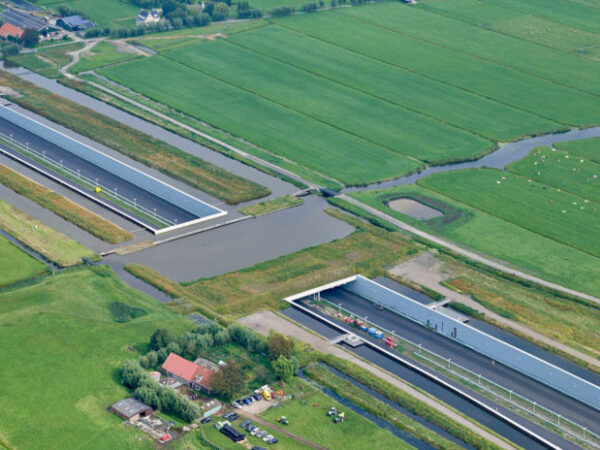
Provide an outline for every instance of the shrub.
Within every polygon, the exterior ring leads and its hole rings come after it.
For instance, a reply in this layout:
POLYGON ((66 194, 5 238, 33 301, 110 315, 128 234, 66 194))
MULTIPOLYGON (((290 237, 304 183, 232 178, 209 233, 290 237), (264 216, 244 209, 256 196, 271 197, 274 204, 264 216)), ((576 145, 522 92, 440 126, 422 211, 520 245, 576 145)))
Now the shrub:
POLYGON ((144 308, 138 307, 133 307, 128 305, 121 302, 113 302, 109 304, 109 308, 116 322, 124 323, 129 322, 135 318, 143 316, 147 314, 147 312, 144 308))
POLYGON ((308 2, 310 3, 305 3, 303 6, 303 11, 306 13, 313 13, 317 11, 318 7, 317 3, 315 2, 308 2))
POLYGON ((295 8, 290 6, 285 6, 283 7, 275 8, 270 11, 271 16, 276 17, 280 17, 292 15, 295 11, 295 8))

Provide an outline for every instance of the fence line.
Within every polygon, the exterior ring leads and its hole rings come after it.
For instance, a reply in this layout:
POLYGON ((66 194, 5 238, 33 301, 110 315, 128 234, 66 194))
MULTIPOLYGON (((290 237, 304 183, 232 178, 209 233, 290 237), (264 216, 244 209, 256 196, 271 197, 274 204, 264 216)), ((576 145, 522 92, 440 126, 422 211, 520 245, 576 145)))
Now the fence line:
POLYGON ((340 312, 343 311, 354 317, 371 325, 379 330, 383 331, 394 337, 394 345, 397 346, 396 338, 417 349, 415 356, 449 372, 465 381, 476 385, 483 390, 523 411, 536 417, 546 423, 557 428, 575 438, 583 441, 595 448, 600 449, 600 436, 575 422, 537 403, 498 384, 491 380, 429 350, 423 348, 422 344, 416 344, 410 340, 396 334, 394 330, 389 330, 374 323, 368 319, 352 312, 328 300, 321 295, 319 300, 325 302, 340 312), (506 393, 506 396, 485 387, 482 383, 487 383, 506 393), (454 371, 451 367, 464 371, 473 376, 475 380, 470 379, 458 372, 454 371), (446 365, 438 363, 426 357, 423 352, 443 361, 446 365), (515 401, 520 399, 526 406, 521 405, 515 401), (573 429, 565 428, 564 424, 569 424, 573 429), (541 414, 543 411, 548 417, 541 414))

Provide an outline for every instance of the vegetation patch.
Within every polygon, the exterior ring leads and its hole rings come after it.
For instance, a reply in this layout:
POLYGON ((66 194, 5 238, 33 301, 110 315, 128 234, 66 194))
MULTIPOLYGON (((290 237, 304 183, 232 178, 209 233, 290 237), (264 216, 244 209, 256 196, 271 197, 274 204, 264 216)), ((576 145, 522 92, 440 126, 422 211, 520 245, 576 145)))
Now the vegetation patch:
POLYGON ((3 236, 0 236, 0 287, 2 287, 13 284, 17 282, 31 278, 46 272, 46 266, 20 249, 3 236))
POLYGON ((107 411, 110 405, 130 395, 119 382, 118 371, 122 363, 143 351, 152 332, 159 326, 166 326, 178 332, 183 332, 192 326, 186 319, 171 312, 153 299, 125 285, 105 265, 89 269, 65 272, 28 287, 0 293, 0 338, 3 343, 0 354, 3 360, 11 361, 11 370, 0 373, 0 394, 2 398, 3 418, 0 428, 0 434, 8 443, 10 448, 47 448, 49 442, 59 443, 62 448, 84 447, 91 449, 121 448, 152 449, 154 444, 137 428, 122 426, 122 419, 107 411), (115 323, 108 305, 116 300, 148 311, 144 319, 125 323, 115 323))
POLYGON ((113 315, 116 322, 124 323, 129 322, 139 317, 147 315, 147 312, 144 308, 140 307, 131 306, 121 302, 117 301, 109 304, 109 309, 113 315))
POLYGON ((257 216, 303 204, 303 200, 297 196, 288 195, 280 197, 274 199, 262 202, 240 209, 240 212, 247 215, 257 216))
POLYGON ((132 59, 139 58, 139 56, 134 50, 133 52, 124 50, 120 51, 116 45, 110 42, 105 41, 101 41, 94 46, 90 52, 80 54, 80 61, 67 69, 72 73, 78 73, 95 69, 104 66, 121 62, 132 59))
POLYGON ((558 149, 565 151, 573 155, 599 163, 600 163, 600 138, 589 138, 570 142, 556 143, 554 146, 558 149))
POLYGON ((100 259, 99 255, 76 241, 60 233, 49 227, 6 202, 0 200, 0 228, 24 244, 42 255, 49 260, 63 267, 75 265, 81 263, 83 259, 96 260, 100 259))
POLYGON ((49 92, 6 72, 1 72, 0 77, 0 84, 11 87, 24 95, 10 99, 14 102, 43 116, 124 154, 165 174, 206 192, 231 204, 237 203, 263 197, 271 193, 267 188, 226 171, 214 165, 110 118, 49 92))
POLYGON ((66 220, 87 231, 97 237, 109 243, 119 243, 132 239, 133 235, 129 232, 96 214, 45 187, 1 164, 0 165, 0 183, 35 202, 66 220))

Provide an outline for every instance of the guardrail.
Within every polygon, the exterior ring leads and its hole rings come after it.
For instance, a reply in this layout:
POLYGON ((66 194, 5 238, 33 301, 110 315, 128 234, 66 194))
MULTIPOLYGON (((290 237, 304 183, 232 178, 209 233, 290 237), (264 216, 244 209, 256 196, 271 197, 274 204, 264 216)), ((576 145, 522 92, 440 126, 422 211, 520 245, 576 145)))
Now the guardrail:
POLYGON ((79 180, 83 186, 87 185, 93 188, 100 187, 100 192, 110 197, 118 202, 125 204, 128 208, 141 213, 146 216, 150 217, 154 220, 167 226, 171 226, 177 223, 170 220, 152 211, 121 195, 107 187, 99 183, 62 164, 48 157, 42 152, 36 150, 13 139, 12 136, 0 133, 0 138, 9 142, 12 146, 17 147, 17 151, 22 151, 27 156, 33 157, 40 161, 41 164, 50 166, 54 169, 64 173, 79 180))
MULTIPOLYGON (((343 312, 360 320, 388 334, 394 338, 394 345, 398 346, 397 340, 401 341, 414 349, 414 356, 435 366, 459 378, 463 381, 484 391, 496 398, 509 404, 519 410, 535 417, 551 427, 555 427, 570 436, 586 443, 592 447, 600 449, 600 436, 575 422, 537 403, 498 384, 491 380, 431 351, 424 348, 423 346, 396 334, 394 330, 389 330, 371 321, 367 318, 341 307, 320 295, 318 301, 323 301, 339 312, 343 312)), ((357 334, 365 339, 370 336, 364 336, 357 330, 357 334)))

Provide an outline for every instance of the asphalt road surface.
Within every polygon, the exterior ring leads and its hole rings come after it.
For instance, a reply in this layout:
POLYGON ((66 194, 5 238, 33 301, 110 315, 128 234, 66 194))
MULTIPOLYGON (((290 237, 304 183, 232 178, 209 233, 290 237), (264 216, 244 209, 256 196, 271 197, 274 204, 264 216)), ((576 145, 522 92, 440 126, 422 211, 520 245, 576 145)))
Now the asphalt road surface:
MULTIPOLYGON (((365 345, 354 348, 341 344, 348 350, 423 390, 481 424, 487 427, 525 449, 540 449, 545 447, 492 414, 465 399, 459 395, 383 354, 365 345)), ((284 315, 328 338, 339 336, 339 331, 334 329, 301 311, 292 307, 283 311, 284 315)), ((496 407, 497 410, 564 449, 574 449, 578 447, 546 430, 501 407, 496 407)), ((470 390, 461 388, 464 391, 488 404, 493 404, 470 390)), ((444 379, 451 384, 457 384, 449 380, 444 379)))
POLYGON ((374 308, 372 303, 342 288, 337 288, 321 293, 322 297, 358 315, 363 316, 389 330, 394 330, 396 334, 418 344, 422 344, 425 348, 460 365, 493 381, 570 419, 596 433, 600 434, 600 412, 569 397, 512 369, 497 362, 493 363, 491 359, 416 323, 387 310, 380 311, 374 308))
MULTIPOLYGON (((80 171, 81 175, 93 180, 98 179, 99 184, 111 189, 117 189, 118 194, 132 201, 136 199, 137 204, 151 211, 155 208, 157 214, 170 220, 181 223, 198 218, 196 216, 117 176, 79 157, 56 145, 51 143, 28 131, 0 117, 0 133, 7 135, 12 135, 12 139, 23 144, 29 143, 29 147, 39 152, 45 151, 45 156, 56 162, 62 161, 63 166, 75 171, 80 171)), ((21 154, 3 146, 7 150, 18 155, 23 158, 21 154)), ((31 162, 49 171, 49 169, 27 158, 31 162)), ((72 185, 73 182, 61 176, 72 185)), ((131 212, 126 211, 129 215, 131 212)))

